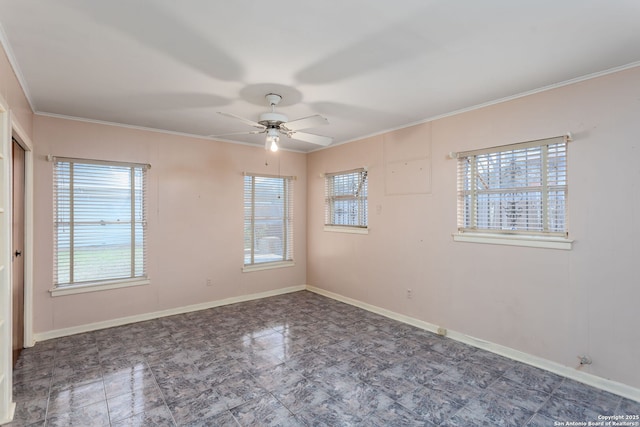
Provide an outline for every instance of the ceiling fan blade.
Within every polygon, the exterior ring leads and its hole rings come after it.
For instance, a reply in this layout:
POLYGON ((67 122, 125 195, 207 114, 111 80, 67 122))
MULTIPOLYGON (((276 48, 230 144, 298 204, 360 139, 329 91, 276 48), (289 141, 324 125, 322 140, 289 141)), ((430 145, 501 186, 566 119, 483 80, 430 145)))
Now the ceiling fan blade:
POLYGON ((261 125, 261 124, 239 116, 229 113, 222 112, 218 112, 218 114, 239 120, 248 125, 261 129, 265 129, 265 126, 261 125))
POLYGON ((237 135, 248 135, 255 134, 264 133, 266 129, 264 130, 248 131, 240 132, 236 132, 219 134, 211 135, 207 135, 207 137, 219 137, 237 135))
POLYGON ((330 137, 300 132, 291 132, 287 134, 290 138, 318 145, 325 146, 330 145, 334 140, 330 137))
POLYGON ((303 129, 312 128, 320 126, 329 124, 328 120, 324 117, 320 115, 315 115, 307 117, 287 122, 282 125, 287 129, 291 131, 295 131, 303 129))

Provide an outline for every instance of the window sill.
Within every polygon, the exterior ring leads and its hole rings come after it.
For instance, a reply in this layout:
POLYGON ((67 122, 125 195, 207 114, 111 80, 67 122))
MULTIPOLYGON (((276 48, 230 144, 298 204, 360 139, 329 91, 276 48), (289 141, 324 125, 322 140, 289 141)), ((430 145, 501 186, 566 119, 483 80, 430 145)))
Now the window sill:
POLYGON ((368 227, 356 227, 342 226, 338 226, 324 225, 324 231, 329 232, 334 232, 354 234, 368 234, 368 227))
POLYGON ((571 250, 572 246, 573 240, 559 237, 512 235, 505 235, 489 233, 467 233, 455 233, 452 235, 454 241, 462 242, 492 244, 514 246, 544 248, 564 250, 571 250))
POLYGON ((93 292, 128 287, 130 287, 145 285, 151 284, 149 279, 130 279, 128 280, 119 280, 113 281, 97 282, 86 284, 65 286, 63 287, 55 287, 49 290, 52 297, 83 293, 93 292))
POLYGON ((249 272, 265 270, 290 267, 296 266, 294 261, 284 261, 282 262, 275 262, 265 263, 259 264, 247 265, 242 268, 242 272, 249 272))

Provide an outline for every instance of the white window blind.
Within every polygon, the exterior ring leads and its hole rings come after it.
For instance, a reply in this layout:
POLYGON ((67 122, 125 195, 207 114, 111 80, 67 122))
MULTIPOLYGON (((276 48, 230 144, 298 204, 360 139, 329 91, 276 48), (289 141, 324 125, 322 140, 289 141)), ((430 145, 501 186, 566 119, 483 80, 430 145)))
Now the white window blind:
POLYGON ((293 261, 293 177, 276 177, 246 174, 244 178, 244 266, 287 261, 293 261))
POLYGON ((365 228, 368 226, 367 187, 367 171, 364 169, 356 169, 358 170, 327 174, 325 176, 325 225, 330 226, 341 226, 365 228))
POLYGON ((460 232, 476 231, 493 233, 566 236, 567 158, 567 143, 564 137, 553 138, 458 154, 458 228, 460 232))
POLYGON ((145 207, 146 165, 72 159, 54 158, 54 284, 56 288, 78 285, 138 278, 146 278, 146 214, 145 207))

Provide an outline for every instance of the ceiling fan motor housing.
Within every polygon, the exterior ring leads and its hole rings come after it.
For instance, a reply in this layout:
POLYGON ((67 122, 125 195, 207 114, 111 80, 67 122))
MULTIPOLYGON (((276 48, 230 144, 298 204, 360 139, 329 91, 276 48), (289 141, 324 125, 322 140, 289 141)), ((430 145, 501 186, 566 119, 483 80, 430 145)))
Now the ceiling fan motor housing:
POLYGON ((258 123, 266 127, 278 127, 282 124, 287 122, 288 120, 287 116, 277 113, 271 112, 261 114, 258 123))

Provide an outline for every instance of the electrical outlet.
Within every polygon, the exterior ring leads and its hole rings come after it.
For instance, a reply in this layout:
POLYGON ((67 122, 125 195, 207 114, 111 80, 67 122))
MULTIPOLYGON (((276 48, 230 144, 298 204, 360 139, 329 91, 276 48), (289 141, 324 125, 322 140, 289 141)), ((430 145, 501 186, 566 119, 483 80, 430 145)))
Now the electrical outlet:
POLYGON ((442 327, 438 327, 437 332, 438 335, 442 336, 446 336, 447 334, 447 329, 442 327))
POLYGON ((212 279, 208 278, 206 280, 206 286, 213 286, 213 284, 212 279))
POLYGON ((586 365, 591 365, 592 363, 592 361, 590 357, 586 355, 580 355, 582 356, 578 356, 579 362, 581 366, 586 365))
POLYGON ((406 293, 407 299, 412 299, 412 289, 407 289, 406 293))

